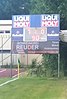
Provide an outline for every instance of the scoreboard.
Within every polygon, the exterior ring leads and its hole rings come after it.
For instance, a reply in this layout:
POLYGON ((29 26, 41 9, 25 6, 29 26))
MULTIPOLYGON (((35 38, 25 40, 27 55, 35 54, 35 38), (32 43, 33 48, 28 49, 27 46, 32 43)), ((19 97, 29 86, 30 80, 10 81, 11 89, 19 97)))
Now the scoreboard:
MULTIPOLYGON (((59 22, 60 24, 60 18, 59 14, 44 14, 40 15, 13 15, 12 18, 12 40, 13 48, 15 45, 16 47, 18 43, 19 44, 20 41, 21 43, 20 42, 21 45, 19 46, 23 45, 24 42, 26 47, 28 43, 28 47, 29 45, 30 42, 32 47, 33 45, 34 41, 36 45, 38 42, 39 49, 36 50, 38 51, 34 50, 35 51, 37 52, 34 53, 38 53, 42 52, 47 53, 48 50, 49 54, 51 50, 53 53, 57 51, 58 54, 59 50, 59 38, 60 26, 59 22), (55 45, 56 45, 56 44, 58 41, 57 48, 56 50, 56 46, 52 46, 55 45), (47 49, 47 45, 48 43, 48 47, 47 49), (43 46, 42 48, 41 50, 41 46, 43 46), (56 43, 53 44, 53 42, 54 42, 56 43), (51 43, 49 43, 50 41, 51 43)), ((23 49, 25 53, 29 53, 28 49, 29 50, 27 47, 27 50, 23 49)), ((30 53, 33 53, 31 48, 30 53)), ((20 53, 20 50, 18 50, 17 53, 20 53)), ((15 50, 17 49, 12 48, 15 50)))

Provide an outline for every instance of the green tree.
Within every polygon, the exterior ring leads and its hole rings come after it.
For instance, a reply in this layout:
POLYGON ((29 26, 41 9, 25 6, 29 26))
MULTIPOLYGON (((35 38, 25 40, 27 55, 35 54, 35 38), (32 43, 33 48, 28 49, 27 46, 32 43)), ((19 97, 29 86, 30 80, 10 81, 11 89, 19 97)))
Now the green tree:
POLYGON ((58 63, 58 55, 52 54, 54 55, 47 54, 43 54, 43 57, 42 64, 44 67, 46 71, 46 75, 49 76, 57 76, 58 63))
POLYGON ((5 20, 3 19, 9 20, 7 19, 12 19, 12 15, 18 15, 29 14, 30 5, 29 7, 30 3, 30 1, 28 0, 0 0, 0 19, 1 19, 5 20))

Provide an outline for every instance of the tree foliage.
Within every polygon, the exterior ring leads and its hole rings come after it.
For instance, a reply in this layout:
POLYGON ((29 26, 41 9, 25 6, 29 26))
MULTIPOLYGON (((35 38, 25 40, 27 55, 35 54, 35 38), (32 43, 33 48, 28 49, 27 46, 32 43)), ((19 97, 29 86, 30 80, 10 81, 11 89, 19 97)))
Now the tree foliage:
POLYGON ((47 54, 43 54, 42 64, 44 67, 46 71, 46 75, 49 74, 49 76, 58 76, 58 71, 57 73, 58 67, 58 55, 56 54, 57 55, 53 54, 54 55, 47 54))
POLYGON ((30 3, 29 0, 0 0, 0 19, 4 19, 9 20, 7 19, 12 19, 12 15, 20 15, 23 14, 21 15, 25 14, 29 14, 30 5, 29 7, 30 3))

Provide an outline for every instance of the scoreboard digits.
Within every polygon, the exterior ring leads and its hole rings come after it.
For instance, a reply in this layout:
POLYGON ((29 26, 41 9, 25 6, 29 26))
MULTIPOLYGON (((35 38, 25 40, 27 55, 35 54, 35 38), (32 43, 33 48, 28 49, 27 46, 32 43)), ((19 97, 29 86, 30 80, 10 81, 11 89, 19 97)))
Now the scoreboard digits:
POLYGON ((47 41, 47 28, 43 28, 41 27, 39 28, 28 28, 30 29, 26 28, 25 29, 25 41, 47 41))
POLYGON ((39 35, 32 35, 32 41, 39 41, 40 38, 39 35))

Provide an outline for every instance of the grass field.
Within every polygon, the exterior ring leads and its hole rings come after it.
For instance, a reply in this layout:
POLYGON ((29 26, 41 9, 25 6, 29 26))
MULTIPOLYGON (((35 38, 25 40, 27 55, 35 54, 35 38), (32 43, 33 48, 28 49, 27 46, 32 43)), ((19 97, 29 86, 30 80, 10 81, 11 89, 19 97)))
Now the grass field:
POLYGON ((1 84, 7 81, 13 79, 11 78, 0 78, 0 84, 1 84))
POLYGON ((50 80, 52 79, 48 80, 50 79, 47 80, 42 78, 21 78, 17 80, 6 85, 0 87, 0 99, 67 99, 67 80, 62 80, 54 79, 50 80))

